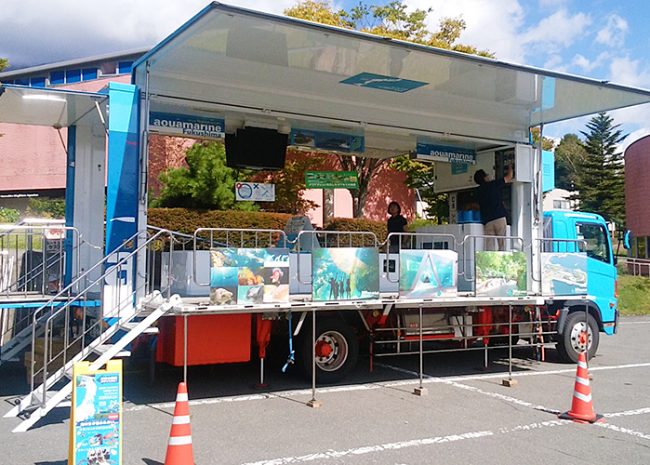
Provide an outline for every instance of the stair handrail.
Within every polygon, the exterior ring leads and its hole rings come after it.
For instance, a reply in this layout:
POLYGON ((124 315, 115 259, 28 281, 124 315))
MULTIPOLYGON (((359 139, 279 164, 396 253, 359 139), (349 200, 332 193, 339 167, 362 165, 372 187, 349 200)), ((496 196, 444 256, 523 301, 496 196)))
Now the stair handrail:
MULTIPOLYGON (((65 354, 70 347, 81 338, 83 347, 86 334, 96 325, 102 322, 102 317, 95 324, 87 329, 85 327, 85 306, 84 309, 84 328, 82 334, 69 343, 68 339, 69 329, 69 312, 67 312, 71 305, 79 299, 74 298, 69 300, 63 305, 55 311, 45 320, 44 329, 44 342, 43 365, 42 369, 43 377, 42 401, 44 405, 46 400, 48 372, 47 369, 50 343, 50 335, 52 332, 52 321, 66 311, 66 320, 64 326, 65 327, 63 348, 56 356, 64 354, 64 366, 65 364, 65 354)), ((105 280, 108 275, 127 263, 129 260, 162 236, 169 235, 173 249, 173 232, 166 230, 160 230, 155 234, 148 238, 129 253, 114 263, 83 290, 78 295, 83 295, 90 291, 96 285, 105 280)), ((38 373, 34 373, 35 361, 35 352, 36 320, 32 329, 32 350, 30 387, 32 392, 34 391, 35 378, 38 373)), ((111 309, 109 313, 116 309, 118 310, 118 320, 120 320, 119 309, 140 289, 134 287, 131 293, 123 299, 118 299, 116 306, 111 309)), ((138 232, 124 243, 136 238, 142 232, 138 232)), ((169 265, 171 269, 172 254, 170 254, 169 261, 169 265)), ((103 259, 100 263, 105 262, 112 254, 103 259)), ((98 265, 94 265, 86 274, 98 265)), ((142 286, 147 286, 145 281, 142 286)))

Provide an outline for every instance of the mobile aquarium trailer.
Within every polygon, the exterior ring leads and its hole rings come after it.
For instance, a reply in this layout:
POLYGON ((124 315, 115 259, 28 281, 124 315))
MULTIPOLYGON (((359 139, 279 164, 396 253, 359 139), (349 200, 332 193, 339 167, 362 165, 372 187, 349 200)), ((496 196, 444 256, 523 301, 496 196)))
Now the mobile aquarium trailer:
POLYGON ((128 355, 129 344, 147 332, 157 337, 156 360, 178 366, 249 361, 254 340, 262 362, 272 333, 290 338, 290 357, 312 377, 312 384, 340 380, 355 364, 361 344, 367 344, 371 357, 444 350, 486 350, 491 346, 526 340, 538 347, 555 340, 563 357, 573 361, 583 347, 595 354, 599 332, 612 334, 616 328, 615 269, 610 239, 601 217, 589 214, 542 211, 542 152, 530 142, 530 128, 583 115, 650 102, 650 92, 413 44, 278 16, 212 3, 133 65, 133 85, 108 86, 108 178, 104 258, 73 276, 62 290, 31 313, 27 331, 18 344, 28 350, 31 391, 7 414, 24 420, 14 431, 25 431, 68 396, 71 384, 65 382, 75 361, 93 360, 92 370, 117 355, 128 355), (373 233, 312 231, 301 227, 282 230, 233 230, 202 228, 189 235, 146 227, 148 138, 153 133, 190 137, 224 138, 230 166, 264 168, 282 166, 287 145, 342 152, 349 155, 388 158, 407 153, 436 163, 438 189, 449 193, 454 224, 392 236, 382 244, 373 233), (507 196, 511 219, 503 251, 486 250, 482 225, 468 221, 468 197, 477 168, 499 176, 506 164, 515 164, 515 177, 507 196), (101 301, 97 311, 89 311, 81 302, 101 301))

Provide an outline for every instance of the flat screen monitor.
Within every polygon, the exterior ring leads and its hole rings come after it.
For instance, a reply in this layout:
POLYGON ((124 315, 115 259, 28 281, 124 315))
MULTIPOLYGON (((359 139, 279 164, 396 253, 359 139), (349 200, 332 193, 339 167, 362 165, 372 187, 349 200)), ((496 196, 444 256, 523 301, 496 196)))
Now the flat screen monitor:
POLYGON ((238 129, 235 134, 226 134, 225 142, 227 166, 234 168, 241 168, 259 170, 280 170, 284 168, 288 141, 288 135, 280 133, 273 129, 246 127, 247 128, 238 129))

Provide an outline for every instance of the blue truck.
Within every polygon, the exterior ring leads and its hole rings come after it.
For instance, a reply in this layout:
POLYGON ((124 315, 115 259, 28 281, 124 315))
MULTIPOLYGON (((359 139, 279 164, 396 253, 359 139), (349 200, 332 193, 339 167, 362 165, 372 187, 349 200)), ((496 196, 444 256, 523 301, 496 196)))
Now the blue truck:
MULTIPOLYGON (((581 343, 580 334, 585 330, 585 319, 588 327, 588 354, 591 358, 597 351, 600 332, 610 335, 615 334, 619 314, 617 304, 617 274, 616 261, 607 224, 601 216, 593 213, 553 210, 544 213, 544 237, 549 238, 580 241, 586 250, 587 290, 588 300, 586 305, 575 301, 555 300, 550 306, 559 312, 556 341, 559 353, 564 360, 576 362, 581 343)), ((561 242, 553 245, 556 250, 562 247, 561 242)), ((574 243, 565 247, 582 247, 574 243)))

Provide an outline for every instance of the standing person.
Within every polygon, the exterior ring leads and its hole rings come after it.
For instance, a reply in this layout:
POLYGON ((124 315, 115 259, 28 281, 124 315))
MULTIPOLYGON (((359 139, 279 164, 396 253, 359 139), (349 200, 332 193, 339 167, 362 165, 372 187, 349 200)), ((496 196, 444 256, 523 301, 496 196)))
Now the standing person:
MULTIPOLYGON (((407 221, 404 216, 401 215, 401 206, 396 201, 391 201, 388 206, 388 213, 390 216, 387 221, 387 231, 389 235, 392 233, 400 233, 405 232, 405 226, 407 225, 407 221)), ((393 236, 390 238, 389 253, 395 253, 399 252, 400 238, 399 236, 393 236)))
MULTIPOLYGON (((492 181, 485 171, 480 168, 474 175, 474 180, 478 185, 478 197, 482 222, 484 226, 484 234, 490 236, 505 236, 507 227, 506 214, 506 210, 501 197, 501 189, 506 183, 510 183, 513 178, 512 166, 509 165, 503 178, 492 181)), ((492 239, 487 240, 486 249, 489 250, 505 250, 505 240, 501 237, 496 240, 492 239), (494 246, 496 241, 498 244, 498 249, 494 246)))

